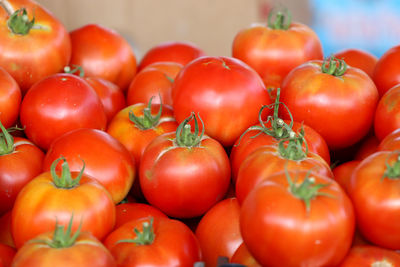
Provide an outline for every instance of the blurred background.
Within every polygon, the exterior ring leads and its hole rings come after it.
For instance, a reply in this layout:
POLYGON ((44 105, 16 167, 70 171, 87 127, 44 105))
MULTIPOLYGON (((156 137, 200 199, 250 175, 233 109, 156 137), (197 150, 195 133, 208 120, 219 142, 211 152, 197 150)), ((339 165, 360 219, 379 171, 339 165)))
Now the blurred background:
POLYGON ((230 56, 232 42, 237 32, 256 22, 266 22, 269 11, 272 7, 279 5, 287 7, 292 13, 293 21, 309 25, 318 35, 322 41, 325 57, 346 48, 359 48, 370 52, 379 57, 389 48, 400 43, 400 1, 395 0, 224 0, 74 0, 37 0, 62 21, 69 31, 90 23, 96 23, 114 29, 126 38, 132 45, 139 60, 150 48, 162 42, 169 41, 188 41, 194 43, 204 50, 208 55, 217 56, 230 56))

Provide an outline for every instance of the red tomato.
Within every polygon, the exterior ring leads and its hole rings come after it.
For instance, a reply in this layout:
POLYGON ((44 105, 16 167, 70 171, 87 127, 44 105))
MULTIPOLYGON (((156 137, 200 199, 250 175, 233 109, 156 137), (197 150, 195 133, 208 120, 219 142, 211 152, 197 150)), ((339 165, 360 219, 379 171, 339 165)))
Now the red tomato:
POLYGON ((353 67, 358 68, 362 70, 372 78, 373 72, 375 67, 378 60, 378 58, 374 55, 367 51, 360 49, 345 49, 333 54, 337 58, 342 59, 349 65, 353 67))
POLYGON ((169 216, 177 218, 190 218, 199 216, 204 214, 215 204, 224 197, 228 189, 230 182, 230 168, 229 159, 222 145, 216 140, 198 132, 197 118, 192 113, 178 128, 176 132, 167 133, 154 138, 152 142, 146 147, 141 159, 139 173, 140 185, 146 200, 169 216), (193 118, 196 120, 195 127, 197 127, 194 133, 192 133, 188 123, 193 118))
POLYGON ((130 221, 137 220, 141 218, 148 217, 153 217, 157 218, 160 217, 167 218, 167 216, 159 210, 156 208, 150 205, 142 203, 123 203, 116 206, 116 221, 114 229, 118 228, 124 224, 130 221))
POLYGON ((180 123, 193 112, 199 113, 204 122, 206 134, 215 139, 227 147, 231 146, 244 131, 249 127, 257 123, 258 113, 262 105, 270 104, 271 100, 258 74, 243 62, 237 59, 226 57, 203 57, 193 61, 184 67, 175 80, 172 91, 173 101, 173 107, 176 120, 180 123))
POLYGON ((385 248, 394 249, 400 249, 400 225, 392 222, 400 221, 400 179, 399 165, 400 167, 399 153, 391 151, 381 151, 373 154, 360 162, 358 166, 353 172, 348 189, 349 195, 353 202, 359 230, 366 239, 374 244, 385 248))
POLYGON ((194 263, 201 260, 201 252, 200 247, 196 238, 192 231, 184 224, 180 221, 166 218, 152 218, 147 217, 128 222, 110 233, 104 242, 105 245, 116 259, 118 266, 122 267, 137 266, 169 266, 192 267, 194 263))
POLYGON ((138 69, 140 71, 152 63, 165 61, 170 62, 175 62, 184 65, 197 58, 205 55, 204 51, 197 46, 193 43, 189 42, 175 41, 168 41, 159 44, 153 47, 148 51, 146 53, 141 60, 138 69))
MULTIPOLYGON (((0 8, 0 66, 4 68, 16 81, 19 85, 22 92, 26 93, 33 84, 47 76, 60 72, 69 61, 71 56, 71 46, 69 34, 59 20, 53 16, 50 12, 34 1, 26 0, 9 0, 12 9, 16 10, 13 15, 9 14, 2 8, 0 8), (17 30, 15 26, 19 21, 23 20, 24 15, 28 15, 28 21, 25 21, 25 26, 17 30), (32 28, 32 22, 34 16, 34 23, 32 28), (14 27, 9 25, 14 23, 14 27)), ((15 10, 8 10, 12 13, 15 10)))
POLYGON ((283 79, 293 68, 310 60, 319 59, 323 59, 323 54, 321 42, 315 32, 309 27, 303 24, 295 22, 291 22, 290 15, 286 16, 279 11, 275 21, 272 21, 274 14, 271 13, 268 21, 268 25, 260 24, 254 24, 249 27, 244 29, 237 33, 233 41, 232 48, 232 56, 243 61, 259 73, 263 80, 267 88, 279 88, 283 79))
POLYGON ((361 160, 376 152, 378 149, 379 144, 380 142, 375 135, 375 134, 372 133, 368 135, 362 140, 361 141, 358 148, 357 149, 354 156, 354 159, 359 160, 361 160))
POLYGON ((240 226, 243 239, 249 251, 262 266, 337 266, 346 255, 352 243, 355 225, 355 219, 351 202, 349 198, 337 183, 330 178, 314 173, 310 175, 309 171, 290 171, 279 173, 270 177, 258 186, 250 193, 241 206, 240 221, 240 226))
POLYGON ((22 97, 20 88, 16 82, 12 77, 4 68, 0 67, 0 121, 6 129, 7 128, 11 127, 17 120, 19 113, 20 106, 22 97))
POLYGON ((2 216, 0 218, 0 244, 4 244, 9 246, 15 248, 15 246, 11 232, 11 210, 7 212, 2 216))
POLYGON ((387 135, 386 136, 379 144, 378 147, 378 151, 387 151, 387 150, 391 151, 400 150, 400 129, 397 129, 387 135))
POLYGON ((127 93, 127 101, 128 105, 139 103, 148 103, 152 96, 156 98, 151 103, 158 104, 162 103, 171 106, 172 106, 172 97, 171 93, 172 89, 172 85, 177 75, 183 67, 183 65, 175 62, 156 62, 147 66, 137 74, 130 84, 127 93))
POLYGON ((72 266, 77 267, 85 267, 89 266, 96 267, 115 267, 117 266, 115 261, 111 254, 100 241, 91 234, 87 232, 68 232, 71 228, 64 229, 64 227, 57 224, 56 229, 52 232, 47 232, 39 235, 32 239, 19 249, 14 258, 12 266, 17 267, 48 267, 56 265, 60 267, 68 267, 72 266))
POLYGON ((136 73, 136 58, 131 46, 120 34, 113 30, 96 24, 88 24, 70 32, 72 48, 72 52, 70 64, 82 66, 87 76, 98 77, 108 80, 119 86, 124 91, 125 91, 136 73))
MULTIPOLYGON (((352 67, 346 67, 346 63, 342 60, 332 57, 328 60, 323 61, 309 61, 294 69, 287 75, 282 83, 281 96, 281 101, 285 103, 292 114, 294 121, 303 122, 318 132, 328 144, 329 148, 334 150, 347 147, 354 144, 363 138, 369 131, 373 121, 373 117, 378 100, 378 92, 371 78, 364 72, 352 67)), ((287 111, 283 110, 284 118, 288 119, 287 111)))
POLYGON ((359 164, 361 160, 351 160, 353 161, 348 161, 340 164, 332 169, 333 175, 335 180, 341 185, 343 189, 347 192, 352 174, 354 170, 359 164))
POLYGON ((13 248, 7 245, 0 243, 0 266, 3 267, 10 267, 14 257, 16 253, 16 250, 13 248))
POLYGON ((378 90, 380 96, 383 96, 387 90, 400 83, 400 67, 398 63, 400 59, 400 45, 392 47, 388 50, 381 56, 376 64, 373 75, 373 79, 375 83, 378 90))
POLYGON ((400 127, 400 84, 399 84, 386 91, 379 101, 375 113, 374 126, 375 134, 378 140, 382 140, 389 134, 400 127))
MULTIPOLYGON (((63 172, 55 172, 55 165, 51 171, 42 173, 27 184, 19 193, 12 210, 12 233, 17 249, 21 248, 24 243, 38 235, 52 230, 56 221, 62 225, 67 225, 70 219, 72 212, 74 215, 72 230, 76 230, 81 223, 82 225, 82 230, 91 232, 97 238, 101 240, 113 229, 115 222, 115 206, 111 197, 107 190, 95 179, 81 172, 70 172, 68 165, 64 158, 63 168, 63 172)), ((57 160, 54 164, 58 164, 57 160)))
MULTIPOLYGON (((84 173, 95 178, 108 190, 115 204, 123 200, 129 192, 135 178, 135 167, 134 162, 129 152, 120 142, 105 132, 93 129, 79 129, 69 132, 61 136, 52 143, 44 158, 43 167, 43 171, 49 171, 53 162, 61 156, 65 157, 72 171, 77 171, 81 170, 84 160, 85 164, 84 173)), ((61 165, 57 166, 60 170, 61 165)))
POLYGON ((355 267, 353 266, 361 267, 365 267, 384 266, 391 267, 391 266, 395 267, 400 266, 400 256, 397 252, 390 250, 374 246, 366 245, 358 245, 352 247, 348 254, 345 258, 337 267, 355 267))
POLYGON ((208 211, 201 219, 196 229, 195 233, 200 245, 202 252, 203 260, 207 266, 217 266, 217 261, 219 256, 228 257, 229 260, 243 241, 240 233, 239 220, 240 209, 239 204, 236 198, 228 198, 219 202, 208 211))
POLYGON ((45 150, 47 150, 54 139, 71 130, 82 128, 92 128, 105 130, 107 121, 104 109, 99 98, 93 88, 81 78, 71 74, 64 74, 50 75, 34 85, 25 96, 21 104, 20 119, 22 124, 25 128, 25 132, 29 139, 37 145, 45 150))
POLYGON ((232 263, 241 264, 247 267, 262 267, 254 258, 250 253, 247 248, 245 244, 246 243, 242 243, 235 252, 232 257, 230 261, 232 263))

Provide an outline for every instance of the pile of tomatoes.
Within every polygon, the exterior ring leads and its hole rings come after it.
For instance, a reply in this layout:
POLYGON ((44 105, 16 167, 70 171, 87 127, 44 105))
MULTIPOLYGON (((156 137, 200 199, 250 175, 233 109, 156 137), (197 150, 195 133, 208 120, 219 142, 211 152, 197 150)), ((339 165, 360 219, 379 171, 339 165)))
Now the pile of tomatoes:
POLYGON ((232 39, 232 56, 210 56, 193 43, 176 41, 162 43, 148 50, 139 63, 130 45, 119 33, 97 24, 85 25, 70 32, 48 10, 31 0, 5 0, 0 3, 0 266, 219 266, 224 261, 236 266, 400 266, 400 150, 400 45, 390 49, 380 58, 359 49, 348 49, 324 57, 320 40, 309 26, 291 21, 286 11, 272 11, 267 23, 240 29, 232 39))

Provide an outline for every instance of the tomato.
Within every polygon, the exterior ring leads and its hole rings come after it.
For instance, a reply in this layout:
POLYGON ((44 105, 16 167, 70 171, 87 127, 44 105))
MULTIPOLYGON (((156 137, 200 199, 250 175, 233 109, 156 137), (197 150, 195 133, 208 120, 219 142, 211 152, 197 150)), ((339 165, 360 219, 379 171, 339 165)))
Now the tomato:
POLYGON ((249 127, 257 123, 258 113, 262 105, 270 104, 271 100, 258 74, 247 65, 241 61, 237 59, 226 57, 203 57, 194 60, 183 68, 176 78, 172 88, 173 103, 173 107, 176 120, 180 123, 192 112, 199 113, 204 122, 206 134, 222 143, 226 147, 231 146, 244 131, 249 127))
POLYGON ((47 76, 60 72, 69 61, 71 56, 71 46, 69 34, 62 23, 47 10, 34 1, 28 0, 9 0, 11 9, 6 12, 2 7, 0 10, 0 51, 2 51, 0 57, 0 66, 4 68, 17 82, 23 94, 27 92, 32 85, 47 76), (28 20, 22 21, 27 14, 28 20))
POLYGON ((243 61, 259 73, 268 89, 274 89, 279 88, 283 79, 293 68, 310 60, 319 59, 323 59, 323 54, 321 42, 315 32, 309 27, 303 24, 296 22, 291 22, 290 15, 285 16, 282 12, 278 12, 274 21, 274 14, 271 12, 268 21, 268 25, 260 24, 254 24, 238 32, 233 40, 232 49, 232 56, 243 61))
POLYGON ((240 209, 239 204, 236 198, 228 198, 219 202, 210 209, 201 219, 196 229, 195 234, 199 242, 202 252, 203 260, 207 266, 217 266, 218 257, 221 256, 228 257, 229 260, 236 250, 243 241, 240 233, 239 220, 240 209))
POLYGON ((362 140, 360 142, 359 146, 355 152, 354 157, 355 160, 361 160, 376 152, 378 148, 380 142, 372 130, 372 133, 368 135, 362 140))
POLYGON ((156 218, 160 217, 167 218, 167 216, 159 210, 156 208, 150 205, 142 203, 121 203, 123 204, 118 204, 116 207, 116 221, 114 229, 116 229, 126 223, 130 221, 135 220, 146 217, 156 217, 156 218))
MULTIPOLYGON (((117 140, 106 132, 94 129, 78 129, 69 132, 61 136, 52 143, 44 158, 43 167, 43 171, 49 171, 53 162, 61 156, 65 157, 72 171, 78 171, 82 168, 83 160, 85 163, 85 168, 84 173, 95 178, 108 190, 115 204, 123 200, 128 193, 132 185, 135 178, 135 167, 134 162, 128 150, 117 140)), ((57 166, 60 170, 61 165, 57 166)))
POLYGON ((82 225, 82 230, 90 232, 97 238, 101 240, 113 229, 115 222, 115 206, 111 197, 107 190, 95 179, 83 173, 83 169, 79 172, 70 172, 67 161, 63 158, 63 169, 61 173, 55 171, 55 167, 61 159, 61 157, 54 162, 51 171, 42 173, 27 184, 19 193, 12 210, 12 233, 17 249, 21 248, 24 243, 33 238, 39 234, 52 230, 56 221, 63 225, 67 225, 72 212, 74 216, 72 228, 76 230, 81 223, 82 225))
MULTIPOLYGON (((294 121, 303 122, 318 132, 327 143, 330 149, 335 150, 351 146, 363 138, 368 133, 373 122, 373 117, 378 100, 378 92, 371 78, 364 72, 358 69, 346 65, 344 61, 332 57, 324 61, 310 61, 299 66, 292 70, 285 78, 282 83, 281 94, 281 101, 285 103, 292 114, 294 121)), ((288 119, 287 112, 283 110, 284 118, 288 119)))
POLYGON ((356 267, 389 266, 387 267, 394 266, 400 266, 400 256, 397 252, 379 247, 375 246, 367 245, 358 245, 352 247, 348 254, 345 258, 337 267, 351 267, 358 266, 356 267))
POLYGON ((342 59, 349 65, 360 69, 364 71, 368 76, 372 78, 373 72, 375 67, 378 60, 376 56, 369 52, 361 49, 352 49, 348 48, 335 53, 334 56, 337 58, 342 59))
POLYGON ((80 77, 70 74, 63 74, 62 73, 49 76, 35 84, 24 97, 21 104, 20 119, 22 124, 25 128, 25 132, 28 138, 41 148, 47 150, 53 140, 65 133, 72 130, 82 128, 92 128, 104 130, 106 127, 107 119, 101 101, 92 87, 80 77))
POLYGON ((31 180, 41 173, 44 154, 41 150, 30 141, 28 139, 20 137, 12 137, 3 126, 0 121, 0 128, 2 128, 0 135, 0 215, 12 209, 16 198, 20 190, 31 180))
POLYGON ((245 243, 242 243, 236 250, 231 258, 230 262, 232 263, 241 264, 247 267, 261 267, 261 266, 254 258, 250 253, 247 248, 245 243))
POLYGON ((21 94, 21 90, 16 82, 12 77, 4 68, 0 67, 0 120, 5 128, 11 127, 17 120, 19 113, 20 106, 22 98, 21 94))
POLYGON ((397 129, 387 135, 386 136, 379 144, 378 147, 378 151, 385 151, 389 150, 393 151, 396 150, 400 150, 400 129, 397 129))
POLYGON ((392 47, 388 50, 381 56, 376 64, 373 74, 373 79, 378 89, 379 95, 382 96, 391 88, 396 85, 400 83, 400 67, 398 63, 400 59, 400 45, 392 47))
POLYGON ((10 210, 0 217, 0 244, 4 244, 9 246, 15 248, 15 246, 11 232, 11 210, 10 210))
POLYGON ((335 180, 341 185, 343 189, 347 192, 352 174, 354 170, 359 164, 361 160, 352 160, 340 164, 332 169, 333 175, 335 180))
POLYGON ((23 267, 27 266, 34 267, 48 267, 56 265, 62 267, 72 266, 81 267, 91 266, 96 267, 117 267, 116 263, 111 254, 100 241, 88 232, 80 232, 79 229, 75 232, 71 232, 72 226, 72 218, 67 229, 57 223, 54 231, 43 233, 26 243, 17 252, 12 263, 16 267, 23 267))
POLYGON ((158 104, 162 103, 166 105, 172 106, 172 97, 171 93, 172 89, 172 85, 178 73, 183 67, 183 65, 175 62, 156 62, 147 66, 137 74, 130 84, 127 93, 127 101, 128 105, 139 103, 148 103, 151 97, 155 97, 154 104, 158 104), (158 98, 161 97, 161 100, 158 98))
POLYGON ((70 32, 72 48, 72 52, 70 64, 82 66, 87 76, 98 77, 108 80, 117 85, 124 91, 125 91, 136 73, 136 57, 130 44, 117 32, 109 28, 96 24, 88 24, 70 32))
POLYGON ((306 171, 287 171, 271 176, 254 189, 242 203, 240 215, 240 226, 243 239, 249 251, 261 266, 337 266, 346 255, 352 243, 355 225, 355 219, 352 204, 349 198, 340 186, 335 181, 328 177, 306 171))
POLYGON ((16 250, 13 248, 7 245, 0 243, 0 266, 3 267, 7 267, 11 266, 12 261, 16 253, 16 250))
POLYGON ((349 195, 353 202, 359 230, 366 239, 374 244, 385 248, 396 249, 400 249, 400 226, 394 222, 400 219, 400 192, 399 188, 400 178, 399 165, 400 167, 399 153, 395 151, 381 151, 373 154, 361 161, 358 166, 353 172, 348 189, 349 195))
POLYGON ((188 64, 191 61, 202 56, 205 56, 205 52, 195 44, 190 42, 184 41, 166 41, 168 42, 163 42, 153 47, 148 51, 144 55, 138 67, 139 72, 140 71, 150 64, 157 62, 175 62, 184 65, 188 64))
POLYGON ((386 91, 379 101, 375 112, 374 127, 376 137, 380 140, 384 139, 384 137, 400 127, 400 84, 399 84, 386 91))
POLYGON ((194 263, 201 260, 201 252, 200 247, 196 238, 192 231, 184 224, 180 221, 167 218, 159 218, 146 217, 126 223, 109 234, 104 243, 117 261, 118 266, 122 267, 135 266, 171 266, 192 267, 194 263))
POLYGON ((222 145, 214 139, 202 133, 199 134, 199 129, 196 116, 192 113, 184 122, 180 124, 176 132, 167 133, 154 138, 152 142, 146 147, 141 159, 139 171, 140 186, 147 201, 152 205, 158 208, 170 217, 181 218, 193 218, 204 214, 215 204, 224 197, 228 189, 230 182, 230 168, 229 159, 222 145), (188 123, 194 119, 195 121, 195 131, 192 133, 188 123))

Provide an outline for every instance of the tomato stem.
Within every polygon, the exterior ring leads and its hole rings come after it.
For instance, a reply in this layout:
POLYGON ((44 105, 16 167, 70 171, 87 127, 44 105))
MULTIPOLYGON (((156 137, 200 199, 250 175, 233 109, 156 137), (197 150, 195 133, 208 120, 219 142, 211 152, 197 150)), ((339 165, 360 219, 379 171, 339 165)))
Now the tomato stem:
POLYGON ((200 135, 199 136, 199 131, 198 122, 194 112, 191 112, 191 115, 184 120, 178 127, 176 131, 176 144, 181 147, 194 147, 199 145, 201 141, 204 134, 205 130, 204 124, 199 114, 197 115, 199 119, 202 124, 202 131, 200 135), (194 120, 194 133, 192 133, 191 128, 192 127, 188 124, 193 118, 194 120))
POLYGON ((61 157, 57 159, 52 163, 51 168, 51 176, 52 174, 54 184, 59 188, 69 189, 78 186, 83 175, 83 174, 85 167, 85 163, 82 159, 83 165, 83 166, 77 177, 74 179, 72 178, 68 163, 67 162, 65 158, 66 157, 61 156, 61 157), (63 159, 62 167, 61 176, 58 176, 55 170, 57 165, 61 159, 62 161, 63 159))
POLYGON ((65 66, 64 68, 64 72, 66 73, 73 74, 79 71, 79 75, 82 79, 85 75, 84 72, 83 67, 78 65, 73 64, 70 66, 74 67, 72 68, 69 66, 65 66))
POLYGON ((122 239, 116 242, 116 244, 121 243, 133 243, 139 245, 150 245, 154 242, 155 236, 153 225, 154 218, 152 217, 151 216, 149 222, 145 221, 142 225, 142 231, 134 227, 134 231, 136 235, 137 236, 133 239, 122 239))
POLYGON ((3 125, 0 121, 0 127, 1 131, 0 138, 0 156, 12 153, 14 150, 14 139, 12 135, 9 132, 3 125))
POLYGON ((157 126, 160 120, 162 112, 161 95, 159 95, 160 101, 160 105, 158 113, 154 117, 151 113, 151 103, 154 97, 154 96, 151 97, 147 106, 143 110, 143 116, 138 116, 134 115, 133 111, 129 111, 129 117, 130 121, 134 123, 136 127, 140 129, 141 130, 146 130, 154 127, 157 126))
POLYGON ((387 158, 386 157, 385 163, 386 169, 383 175, 383 178, 393 179, 397 179, 400 178, 400 152, 398 151, 393 151, 393 153, 398 153, 397 159, 396 160, 393 165, 390 165, 388 162, 389 158, 390 158, 392 154, 391 152, 387 158))
POLYGON ((289 133, 289 137, 285 139, 281 139, 278 145, 278 150, 280 155, 286 159, 293 160, 301 160, 307 157, 308 153, 308 146, 305 140, 304 135, 305 135, 303 127, 303 125, 300 130, 296 135, 296 133, 292 131, 289 133), (303 149, 303 144, 305 144, 305 149, 303 149), (286 141, 287 143, 286 148, 285 145, 286 141))
POLYGON ((288 30, 291 24, 292 18, 291 13, 287 8, 283 8, 279 7, 280 8, 273 8, 270 12, 268 16, 268 27, 275 30, 288 30), (273 19, 274 17, 275 15, 275 20, 273 19), (286 24, 285 22, 286 19, 286 24))
POLYGON ((330 57, 325 59, 322 64, 321 69, 322 73, 324 73, 332 75, 338 77, 343 76, 347 69, 347 65, 343 59, 339 59, 333 56, 333 55, 330 57))

